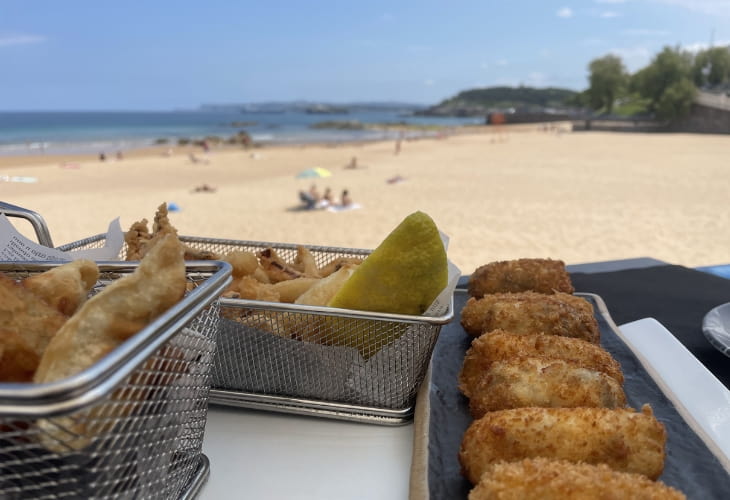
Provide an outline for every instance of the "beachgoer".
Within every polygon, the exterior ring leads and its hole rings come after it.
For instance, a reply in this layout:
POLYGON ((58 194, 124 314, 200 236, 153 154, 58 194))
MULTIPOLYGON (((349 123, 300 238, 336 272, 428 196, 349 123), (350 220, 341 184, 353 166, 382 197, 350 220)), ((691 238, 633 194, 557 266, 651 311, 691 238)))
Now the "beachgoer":
POLYGON ((105 162, 104 161, 106 160, 106 156, 104 152, 101 152, 99 155, 99 161, 105 162))
POLYGON ((325 190, 323 197, 323 201, 326 202, 326 205, 330 205, 334 204, 334 200, 331 188, 329 187, 328 186, 325 190))
POLYGON ((209 160, 206 158, 199 158, 193 153, 189 153, 189 158, 191 162, 196 164, 199 163, 203 163, 208 164, 209 160))
POLYGON ((345 166, 346 169, 356 169, 358 168, 357 163, 357 159, 354 155, 351 159, 350 163, 345 166))
POLYGON ((353 203, 351 198, 347 189, 346 189, 342 191, 341 200, 341 206, 343 207, 347 207, 351 205, 353 203))
POLYGON ((299 196, 300 200, 304 203, 304 208, 309 209, 314 209, 316 205, 316 201, 309 193, 302 190, 299 191, 299 196))
POLYGON ((395 144, 395 149, 394 154, 398 156, 401 150, 401 145, 403 137, 403 132, 399 132, 399 134, 395 144))
POLYGON ((211 186, 206 183, 204 183, 194 188, 193 192, 216 192, 217 188, 211 186))
POLYGON ((123 159, 123 155, 122 151, 118 151, 116 154, 116 156, 117 160, 121 160, 123 159))
POLYGON ((309 194, 313 200, 317 203, 322 199, 322 198, 317 188, 316 184, 312 184, 309 190, 309 194))

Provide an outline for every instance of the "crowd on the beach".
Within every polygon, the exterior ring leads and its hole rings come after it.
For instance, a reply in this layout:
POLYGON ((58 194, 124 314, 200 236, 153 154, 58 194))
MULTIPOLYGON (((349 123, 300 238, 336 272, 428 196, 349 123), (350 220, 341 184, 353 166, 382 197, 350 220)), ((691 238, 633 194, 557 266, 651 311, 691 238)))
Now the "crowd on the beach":
POLYGON ((314 182, 310 187, 308 191, 300 190, 299 195, 300 199, 304 205, 304 208, 313 210, 318 209, 325 209, 331 207, 336 207, 341 209, 354 207, 355 205, 349 193, 349 189, 343 189, 340 195, 339 201, 335 200, 331 187, 326 187, 323 193, 320 192, 316 184, 314 182))

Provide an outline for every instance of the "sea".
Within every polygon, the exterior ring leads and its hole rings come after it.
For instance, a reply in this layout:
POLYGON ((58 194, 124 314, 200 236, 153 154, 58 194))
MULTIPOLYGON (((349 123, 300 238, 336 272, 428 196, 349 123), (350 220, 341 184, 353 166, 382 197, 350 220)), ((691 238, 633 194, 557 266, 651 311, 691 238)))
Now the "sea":
MULTIPOLYGON (((315 123, 322 122, 399 123, 430 125, 449 127, 483 123, 483 119, 469 118, 420 116, 397 110, 362 110, 337 113, 313 113, 302 111, 249 111, 225 110, 99 112, 0 112, 0 155, 9 156, 19 155, 113 153, 164 143, 173 147, 182 139, 199 140, 209 136, 228 138, 242 131, 246 131, 256 144, 299 144, 386 140, 396 138, 400 132, 393 130, 375 130, 312 128, 315 123)), ((405 136, 434 135, 435 130, 408 130, 405 136)))

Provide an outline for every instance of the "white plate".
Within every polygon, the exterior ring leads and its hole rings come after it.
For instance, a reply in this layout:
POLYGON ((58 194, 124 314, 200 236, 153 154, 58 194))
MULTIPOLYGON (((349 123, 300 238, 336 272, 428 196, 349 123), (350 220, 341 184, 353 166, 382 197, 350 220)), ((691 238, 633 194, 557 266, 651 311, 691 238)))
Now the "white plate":
POLYGON ((705 336, 712 345, 725 355, 730 357, 730 302, 714 308, 706 314, 703 320, 702 329, 705 336))
POLYGON ((685 420, 722 462, 726 470, 730 470, 730 391, 681 344, 662 324, 652 318, 646 318, 619 326, 620 334, 625 342, 671 401, 685 420))

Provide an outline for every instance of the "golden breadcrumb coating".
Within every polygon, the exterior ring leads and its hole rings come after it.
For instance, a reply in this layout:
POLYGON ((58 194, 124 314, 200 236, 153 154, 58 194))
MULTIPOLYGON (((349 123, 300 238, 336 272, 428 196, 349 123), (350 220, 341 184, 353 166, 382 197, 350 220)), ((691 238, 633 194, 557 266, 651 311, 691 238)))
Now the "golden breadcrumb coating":
POLYGON ((488 371, 483 374, 474 388, 470 397, 469 407, 473 418, 480 418, 487 412, 514 408, 531 407, 589 407, 620 408, 626 406, 626 398, 623 390, 616 380, 603 373, 587 369, 566 361, 537 358, 513 358, 493 363, 488 371))
POLYGON ((560 260, 529 258, 495 262, 478 267, 470 277, 468 285, 468 291, 471 296, 479 298, 487 294, 530 291, 549 294, 560 292, 571 294, 575 291, 569 275, 566 270, 564 262, 560 260))
POLYGON ((573 462, 604 463, 615 470, 642 474, 652 479, 658 478, 664 469, 666 432, 664 427, 654 416, 650 407, 646 404, 640 413, 630 409, 581 408, 522 408, 491 412, 471 424, 463 436, 459 458, 463 473, 468 480, 476 484, 489 465, 502 461, 512 461, 540 457, 569 460, 573 462))
POLYGON ((560 336, 539 334, 525 335, 513 334, 499 329, 484 334, 472 340, 470 347, 467 351, 459 378, 459 388, 465 396, 470 397, 470 388, 475 386, 480 374, 488 370, 492 362, 518 357, 537 357, 547 359, 562 359, 591 370, 602 372, 615 379, 619 384, 623 384, 624 377, 619 364, 610 353, 598 345, 579 339, 560 336))
POLYGON ((537 458, 513 462, 501 462, 488 467, 478 483, 469 494, 468 500, 578 500, 591 499, 614 500, 682 500, 687 498, 679 491, 662 483, 653 481, 640 474, 615 471, 604 464, 573 463, 568 461, 537 458))
POLYGON ((563 293, 558 293, 550 295, 533 292, 521 292, 519 293, 491 294, 478 299, 472 297, 466 303, 461 314, 461 324, 468 333, 474 336, 478 336, 485 332, 499 329, 519 334, 529 334, 542 333, 579 338, 597 344, 601 338, 592 305, 582 298, 563 293))

